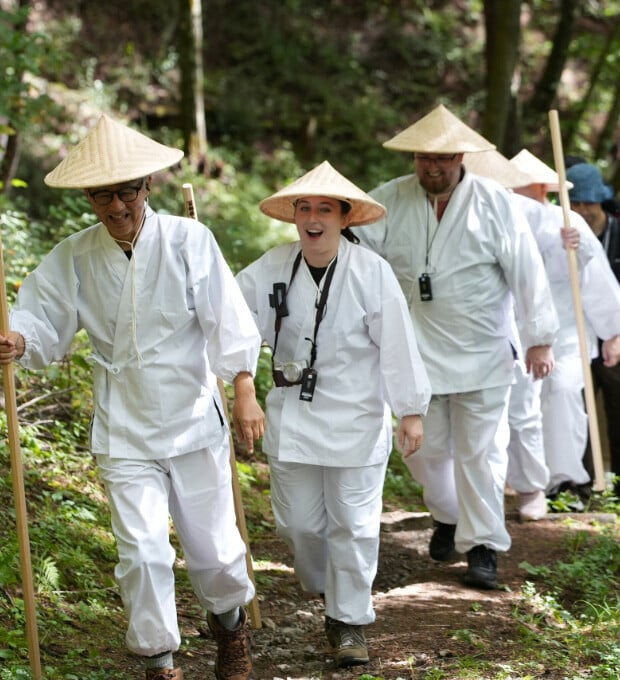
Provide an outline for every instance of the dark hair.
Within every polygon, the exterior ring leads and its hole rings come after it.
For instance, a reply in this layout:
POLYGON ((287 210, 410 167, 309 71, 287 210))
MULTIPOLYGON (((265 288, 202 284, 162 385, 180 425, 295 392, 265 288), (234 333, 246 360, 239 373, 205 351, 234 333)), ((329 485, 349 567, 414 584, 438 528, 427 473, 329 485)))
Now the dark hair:
MULTIPOLYGON (((345 227, 340 233, 349 241, 355 244, 360 244, 360 239, 351 231, 350 227, 345 227)), ((347 201, 339 200, 341 207, 342 215, 346 215, 350 212, 352 208, 351 204, 347 201)))
POLYGON ((342 229, 341 233, 346 239, 355 244, 359 244, 360 243, 360 239, 356 236, 350 228, 351 227, 344 227, 346 228, 342 229))

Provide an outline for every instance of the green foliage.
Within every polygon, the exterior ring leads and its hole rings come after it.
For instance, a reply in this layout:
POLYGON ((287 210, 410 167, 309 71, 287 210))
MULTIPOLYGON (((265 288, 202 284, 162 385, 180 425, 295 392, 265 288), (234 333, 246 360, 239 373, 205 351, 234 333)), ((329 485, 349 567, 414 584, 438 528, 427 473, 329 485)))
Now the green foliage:
POLYGON ((422 487, 414 480, 405 463, 402 456, 398 451, 394 450, 391 454, 386 474, 383 497, 385 510, 395 508, 411 511, 419 511, 424 509, 422 498, 422 487))
POLYGON ((36 265, 40 259, 33 250, 33 245, 28 237, 28 216, 23 213, 8 209, 0 214, 0 230, 4 254, 5 268, 5 275, 7 287, 7 297, 10 303, 14 300, 23 279, 36 265))
POLYGON ((568 562, 557 562, 551 567, 534 567, 526 562, 521 565, 539 584, 539 590, 533 582, 527 582, 522 591, 521 604, 515 614, 523 623, 522 636, 529 659, 537 658, 543 663, 566 669, 569 663, 590 668, 590 678, 605 680, 618 677, 620 672, 620 545, 616 527, 606 527, 594 538, 584 532, 569 534, 567 539, 573 558, 568 562))
MULTIPOLYGON (((258 4, 243 0, 232 5, 221 0, 211 3, 206 39, 208 72, 207 81, 209 135, 220 144, 239 151, 242 163, 250 164, 257 140, 266 140, 272 150, 288 143, 305 166, 314 166, 326 158, 365 189, 411 168, 406 155, 383 151, 381 144, 398 129, 410 124, 412 113, 426 112, 442 97, 442 81, 467 84, 463 94, 466 99, 481 85, 478 64, 482 47, 474 32, 463 31, 463 12, 447 3, 440 12, 431 12, 425 2, 408 2, 406 8, 383 2, 317 4, 308 0, 258 4), (253 22, 244 20, 251 13, 253 22)), ((467 15, 465 25, 474 21, 467 15)))
MULTIPOLYGON (((365 190, 411 169, 410 155, 384 150, 380 144, 441 101, 465 119, 480 114, 484 97, 482 58, 482 2, 361 0, 354 2, 212 0, 205 16, 206 98, 210 172, 198 174, 186 166, 157 174, 151 197, 154 209, 182 213, 181 183, 193 183, 199 219, 212 229, 235 273, 276 243, 296 239, 295 228, 266 218, 258 208, 258 202, 326 158, 365 190)), ((153 137, 172 146, 182 145, 177 125, 178 54, 174 43, 179 7, 164 0, 98 3, 66 3, 55 17, 34 12, 35 6, 0 12, 0 135, 19 133, 24 143, 17 180, 12 183, 11 200, 0 195, 0 227, 4 249, 9 301, 13 300, 21 281, 55 242, 95 222, 82 192, 50 190, 41 183, 44 173, 84 134, 86 122, 105 109, 139 123, 153 137)), ((73 639, 76 624, 86 639, 122 641, 121 604, 112 577, 116 557, 103 490, 87 447, 92 402, 89 348, 81 333, 67 358, 43 371, 16 371, 34 569, 41 629, 48 640, 73 639)), ((497 678, 540 676, 540 667, 558 669, 566 677, 574 677, 574 667, 586 667, 591 679, 617 678, 620 670, 617 536, 603 532, 599 542, 575 536, 571 561, 544 568, 524 565, 542 590, 528 584, 516 614, 522 622, 523 647, 532 659, 507 660, 497 678)), ((30 679, 27 667, 24 608, 20 593, 19 558, 6 439, 0 441, 0 521, 6 529, 0 548, 0 680, 30 679)), ((548 51, 560 4, 534 0, 521 61, 523 92, 532 90, 548 51)), ((267 462, 260 455, 237 463, 251 537, 272 530, 267 462)), ((69 648, 65 658, 48 657, 47 680, 103 680, 119 673, 95 644, 93 649, 69 648)), ((399 452, 391 453, 384 490, 385 509, 422 510, 421 488, 411 477, 399 452)), ((571 65, 586 83, 589 63, 600 54, 597 30, 579 32, 573 46, 571 65)), ((601 116, 617 87, 617 50, 611 50, 590 112, 601 116)), ((255 383, 262 404, 271 386, 270 354, 262 350, 255 383)), ((458 659, 459 677, 490 677, 488 669, 477 656, 458 659)), ((584 4, 590 21, 611 20, 620 9, 615 2, 584 4)), ((589 117, 582 122, 577 152, 592 149, 589 117)), ((454 638, 480 648, 487 643, 466 629, 456 629, 454 638)), ((409 675, 427 679, 449 677, 445 669, 410 670, 409 675)), ((605 494, 597 503, 608 512, 618 512, 618 501, 605 494)), ((0 415, 0 434, 6 431, 5 414, 0 415)), ((179 568, 179 583, 186 583, 186 572, 179 568)))
POLYGON ((26 5, 12 10, 0 9, 0 72, 2 76, 2 93, 0 97, 0 120, 4 121, 0 126, 0 134, 12 134, 23 129, 50 110, 53 102, 43 90, 44 82, 38 79, 44 71, 44 64, 58 58, 57 54, 50 53, 50 41, 48 36, 41 32, 30 32, 25 30, 31 8, 26 5))
POLYGON ((298 237, 294 226, 272 220, 259 211, 258 205, 262 199, 270 195, 282 185, 303 174, 289 150, 283 149, 272 157, 256 156, 253 160, 252 166, 247 172, 237 169, 241 165, 236 155, 216 150, 212 150, 212 163, 218 163, 221 167, 219 178, 215 179, 198 175, 185 165, 180 174, 166 181, 164 174, 156 179, 150 199, 155 209, 175 214, 183 214, 183 198, 181 188, 183 183, 192 183, 198 219, 212 230, 233 272, 237 272, 264 253, 267 249, 284 241, 294 240, 298 237))

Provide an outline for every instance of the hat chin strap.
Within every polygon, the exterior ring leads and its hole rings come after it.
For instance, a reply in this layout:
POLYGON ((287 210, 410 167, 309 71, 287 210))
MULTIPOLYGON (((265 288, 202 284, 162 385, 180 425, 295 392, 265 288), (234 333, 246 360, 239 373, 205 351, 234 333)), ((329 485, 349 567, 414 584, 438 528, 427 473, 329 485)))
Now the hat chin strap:
POLYGON ((137 331, 137 299, 135 275, 135 269, 136 267, 134 253, 134 247, 144 225, 146 217, 146 205, 143 205, 143 209, 141 214, 134 224, 138 223, 139 218, 140 224, 131 242, 127 241, 117 241, 118 245, 125 244, 130 246, 132 253, 130 261, 131 279, 132 322, 132 339, 138 362, 138 367, 142 369, 143 359, 138 346, 137 331))

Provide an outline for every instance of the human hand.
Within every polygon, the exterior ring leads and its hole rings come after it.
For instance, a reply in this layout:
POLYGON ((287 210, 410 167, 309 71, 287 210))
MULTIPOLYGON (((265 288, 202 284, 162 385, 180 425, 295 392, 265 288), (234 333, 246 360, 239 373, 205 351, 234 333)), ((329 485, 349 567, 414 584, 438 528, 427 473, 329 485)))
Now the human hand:
POLYGON ((564 248, 569 248, 576 249, 579 247, 581 238, 580 235, 579 230, 573 227, 564 227, 560 229, 561 236, 563 243, 564 248))
POLYGON ((254 453, 254 441, 263 436, 265 428, 265 416, 256 399, 253 379, 250 373, 244 372, 237 375, 233 383, 235 390, 235 397, 232 412, 233 424, 239 440, 244 443, 249 453, 254 453))
POLYGON ((620 335, 616 335, 602 343, 602 357, 604 365, 608 367, 614 367, 620 360, 620 335))
POLYGON ((554 358, 553 351, 550 345, 541 345, 528 348, 525 361, 527 372, 532 374, 534 380, 545 378, 550 374, 554 367, 554 358))
POLYGON ((23 354, 25 350, 25 342, 22 335, 13 331, 9 331, 5 336, 0 335, 0 365, 7 365, 20 358, 23 354))
POLYGON ((400 420, 398 428, 398 442, 399 448, 404 458, 408 457, 421 448, 423 441, 423 430, 422 419, 420 415, 407 415, 400 420))

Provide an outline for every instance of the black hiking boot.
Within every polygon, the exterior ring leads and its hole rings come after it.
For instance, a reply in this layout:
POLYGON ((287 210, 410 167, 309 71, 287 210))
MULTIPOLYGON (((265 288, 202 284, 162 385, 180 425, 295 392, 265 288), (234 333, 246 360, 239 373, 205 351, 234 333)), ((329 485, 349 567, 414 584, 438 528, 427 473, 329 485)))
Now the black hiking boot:
POLYGON ((497 585, 496 551, 483 545, 478 545, 471 549, 467 553, 467 558, 468 566, 464 578, 465 585, 472 587, 486 589, 495 589, 497 585))
POLYGON ((435 528, 429 544, 429 554, 432 559, 438 561, 448 561, 453 558, 456 554, 454 539, 456 529, 456 525, 442 523, 438 521, 434 521, 435 528))

